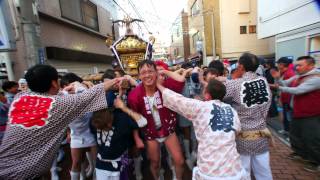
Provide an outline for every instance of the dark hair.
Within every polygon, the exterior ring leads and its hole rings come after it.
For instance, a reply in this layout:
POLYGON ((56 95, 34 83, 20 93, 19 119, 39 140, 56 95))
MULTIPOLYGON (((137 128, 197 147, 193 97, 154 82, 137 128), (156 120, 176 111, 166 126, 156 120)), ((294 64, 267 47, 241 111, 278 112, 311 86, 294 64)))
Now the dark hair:
POLYGON ((120 75, 123 76, 127 74, 121 69, 118 69, 113 71, 118 72, 119 72, 120 75))
POLYGON ((58 79, 58 74, 57 70, 53 67, 49 65, 45 65, 39 64, 28 69, 27 73, 25 74, 25 78, 27 82, 30 89, 35 92, 39 92, 42 93, 47 92, 50 90, 52 81, 57 81, 58 79))
POLYGON ((207 74, 210 74, 208 73, 219 76, 220 72, 215 68, 207 68, 204 72, 203 76, 207 76, 207 74))
POLYGON ((226 89, 225 85, 221 82, 217 80, 213 79, 211 79, 208 84, 206 88, 207 92, 211 95, 212 99, 224 100, 223 99, 226 93, 226 89))
POLYGON ((107 69, 104 74, 103 73, 102 79, 114 79, 116 75, 115 74, 115 70, 109 69, 107 69))
POLYGON ((112 127, 112 123, 114 119, 112 108, 107 108, 109 109, 104 109, 97 111, 94 112, 91 118, 91 124, 97 129, 106 130, 110 130, 112 127))
POLYGON ((259 61, 257 57, 257 56, 254 55, 249 53, 244 53, 239 59, 239 64, 243 65, 244 68, 246 72, 252 71, 250 72, 255 72, 259 66, 259 61))
POLYGON ((223 76, 224 72, 224 67, 223 63, 219 60, 214 60, 212 61, 211 61, 208 67, 209 68, 214 68, 218 70, 219 74, 219 76, 223 76))
POLYGON ((71 83, 78 81, 78 82, 82 83, 83 79, 76 75, 77 74, 72 73, 68 73, 66 74, 61 77, 60 84, 61 87, 64 87, 70 84, 71 83))
POLYGON ((2 86, 2 89, 7 92, 8 92, 8 90, 16 86, 18 86, 18 83, 14 81, 5 81, 2 86))
POLYGON ((282 57, 278 59, 277 64, 282 64, 286 67, 287 67, 293 62, 291 60, 286 57, 282 57))
POLYGON ((153 61, 149 60, 145 60, 141 61, 138 65, 138 72, 140 72, 140 69, 145 65, 147 65, 149 67, 150 66, 154 68, 156 71, 156 65, 153 61))
POLYGON ((305 60, 310 64, 315 64, 315 59, 313 57, 309 56, 302 56, 298 57, 297 61, 304 60, 305 60))
POLYGON ((192 68, 192 66, 190 62, 184 62, 181 66, 181 68, 186 69, 192 68))
POLYGON ((266 62, 266 64, 270 66, 270 68, 276 67, 275 66, 275 61, 272 59, 268 59, 266 62))

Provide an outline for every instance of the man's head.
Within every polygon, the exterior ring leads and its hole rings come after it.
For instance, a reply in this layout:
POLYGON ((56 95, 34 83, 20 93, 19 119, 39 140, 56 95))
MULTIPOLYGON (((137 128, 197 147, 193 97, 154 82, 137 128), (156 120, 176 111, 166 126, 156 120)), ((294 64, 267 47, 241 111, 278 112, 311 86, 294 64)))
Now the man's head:
POLYGON ((209 68, 214 68, 218 71, 219 75, 219 76, 223 76, 224 74, 224 64, 219 60, 215 60, 211 61, 208 67, 209 68))
POLYGON ((225 85, 221 82, 217 80, 213 79, 211 79, 205 89, 204 94, 205 100, 223 100, 224 97, 226 93, 226 89, 225 85))
POLYGON ((289 59, 286 57, 281 57, 277 62, 278 68, 281 74, 288 70, 289 66, 292 62, 293 61, 289 59))
POLYGON ((257 57, 257 56, 254 55, 249 53, 245 53, 239 58, 238 65, 238 70, 241 75, 242 75, 246 72, 255 72, 259 66, 259 61, 257 57))
POLYGON ((2 88, 4 91, 9 93, 16 94, 18 93, 18 90, 19 86, 17 82, 13 81, 7 81, 3 83, 2 88))
POLYGON ((268 59, 265 64, 266 68, 267 69, 271 69, 275 67, 275 63, 273 59, 268 59))
POLYGON ((117 78, 119 78, 124 76, 125 74, 125 72, 121 69, 116 70, 114 71, 116 79, 117 78))
POLYGON ((163 74, 160 74, 159 71, 164 70, 169 70, 168 65, 162 61, 155 61, 156 67, 158 74, 159 81, 160 80, 163 82, 166 78, 167 77, 163 74))
POLYGON ((21 80, 20 78, 18 82, 19 86, 19 90, 22 91, 28 91, 29 88, 28 87, 27 81, 23 78, 21 78, 21 80))
POLYGON ((315 68, 315 59, 309 56, 302 56, 298 58, 296 62, 296 70, 299 75, 302 75, 307 73, 313 69, 315 68))
POLYGON ((145 61, 141 61, 138 66, 139 79, 141 80, 144 86, 156 86, 157 80, 157 75, 158 75, 156 66, 154 62, 149 60, 143 60, 145 61))
MULTIPOLYGON (((105 82, 113 79, 117 77, 116 76, 115 70, 109 69, 107 69, 103 75, 102 78, 104 81, 105 82)), ((119 88, 118 84, 114 84, 116 85, 113 85, 111 89, 114 90, 118 90, 119 88)))
POLYGON ((206 82, 210 81, 210 80, 215 78, 219 76, 220 74, 220 73, 217 69, 213 68, 208 68, 206 71, 205 70, 203 75, 205 79, 205 81, 208 81, 206 82))
POLYGON ((77 81, 78 82, 82 83, 83 80, 80 77, 73 73, 69 73, 65 74, 65 75, 61 77, 60 84, 60 85, 63 89, 64 87, 69 85, 69 84, 77 81))
POLYGON ((42 93, 57 94, 59 91, 60 87, 58 81, 58 74, 57 70, 53 67, 49 65, 42 65, 38 64, 28 69, 27 73, 25 74, 25 78, 28 84, 30 89, 35 92, 42 93))
POLYGON ((7 103, 7 98, 6 98, 4 93, 1 89, 0 94, 0 102, 5 103, 7 103))

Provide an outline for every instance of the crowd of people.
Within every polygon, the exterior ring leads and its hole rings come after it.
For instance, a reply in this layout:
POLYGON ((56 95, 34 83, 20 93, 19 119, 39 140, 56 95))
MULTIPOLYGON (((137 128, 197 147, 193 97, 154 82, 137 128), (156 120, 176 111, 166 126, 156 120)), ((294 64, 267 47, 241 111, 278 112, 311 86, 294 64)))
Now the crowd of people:
POLYGON ((106 70, 102 77, 102 82, 97 84, 85 81, 74 73, 68 73, 60 78, 54 67, 47 65, 36 65, 27 70, 24 78, 16 82, 10 81, 3 83, 2 88, 5 94, 0 93, 0 157, 0 179, 39 179, 51 169, 51 179, 59 179, 57 164, 61 142, 66 139, 70 144, 72 163, 70 174, 71 180, 85 179, 91 176, 98 180, 127 180, 133 177, 138 180, 143 178, 141 171, 142 160, 147 161, 153 178, 157 180, 163 178, 163 158, 172 170, 172 179, 183 180, 184 164, 192 171, 192 180, 247 180, 253 176, 258 180, 273 180, 270 164, 269 148, 272 143, 272 135, 267 126, 267 118, 276 116, 280 105, 282 110, 283 133, 288 134, 293 152, 288 158, 305 161, 309 163, 304 169, 315 172, 320 170, 320 103, 320 71, 315 66, 315 60, 308 56, 299 57, 294 64, 286 56, 273 63, 268 61, 264 63, 255 55, 245 52, 234 65, 217 60, 212 62, 206 67, 201 68, 195 64, 185 63, 179 68, 173 71, 164 62, 144 60, 139 63, 137 79, 128 75, 116 65, 111 69, 106 70))

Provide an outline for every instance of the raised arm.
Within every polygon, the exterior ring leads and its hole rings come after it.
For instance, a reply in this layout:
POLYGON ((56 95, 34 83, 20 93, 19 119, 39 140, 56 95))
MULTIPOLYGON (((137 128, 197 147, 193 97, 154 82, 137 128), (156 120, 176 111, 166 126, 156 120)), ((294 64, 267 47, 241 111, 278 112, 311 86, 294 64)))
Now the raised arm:
POLYGON ((176 93, 173 91, 162 86, 163 85, 157 84, 158 88, 162 93, 163 105, 168 108, 178 113, 183 116, 192 121, 193 120, 198 116, 201 109, 202 108, 200 108, 203 102, 199 100, 188 98, 185 97, 180 94, 176 93))
MULTIPOLYGON (((68 111, 73 112, 71 111, 80 112, 83 114, 87 112, 91 112, 99 110, 107 107, 107 104, 105 96, 105 91, 109 90, 112 86, 120 82, 122 78, 115 78, 117 79, 110 80, 100 84, 96 85, 89 89, 85 90, 81 93, 75 94, 71 94, 64 96, 57 96, 57 100, 62 101, 62 104, 66 105, 67 108, 68 106, 68 111)), ((73 84, 70 85, 65 88, 64 87, 64 91, 75 93, 75 92, 78 87, 77 83, 73 84)))
POLYGON ((147 125, 147 120, 140 114, 128 108, 125 104, 121 99, 120 97, 117 97, 114 102, 114 106, 117 108, 121 109, 122 111, 126 113, 132 118, 135 120, 139 127, 143 127, 147 125))
POLYGON ((181 82, 185 82, 185 75, 183 75, 184 73, 182 75, 177 72, 173 72, 168 70, 162 70, 160 71, 159 72, 159 73, 163 73, 164 74, 170 78, 171 78, 177 81, 181 82))
POLYGON ((132 77, 132 76, 128 75, 123 76, 129 81, 130 85, 136 87, 138 84, 136 80, 132 77))
POLYGON ((317 89, 320 89, 320 77, 316 77, 318 78, 311 78, 307 80, 303 83, 296 87, 286 87, 280 86, 279 89, 280 91, 285 92, 296 95, 307 93, 313 91, 317 89))

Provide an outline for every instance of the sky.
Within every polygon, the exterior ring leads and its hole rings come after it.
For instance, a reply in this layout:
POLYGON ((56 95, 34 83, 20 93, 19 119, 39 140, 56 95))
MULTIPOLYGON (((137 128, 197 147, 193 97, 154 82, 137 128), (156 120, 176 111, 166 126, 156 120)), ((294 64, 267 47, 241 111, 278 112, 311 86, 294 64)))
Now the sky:
MULTIPOLYGON (((119 13, 118 18, 122 19, 126 13, 132 18, 136 18, 141 19, 145 21, 145 23, 134 24, 134 32, 138 34, 144 38, 142 39, 148 39, 149 35, 148 31, 152 33, 156 38, 159 43, 160 40, 166 44, 170 44, 170 29, 172 24, 181 12, 186 5, 187 0, 115 0, 121 7, 121 8, 114 4, 112 0, 91 0, 94 1, 99 2, 99 4, 108 4, 113 6, 111 7, 116 7, 119 13)), ((124 30, 120 30, 120 35, 124 35, 124 30)))

